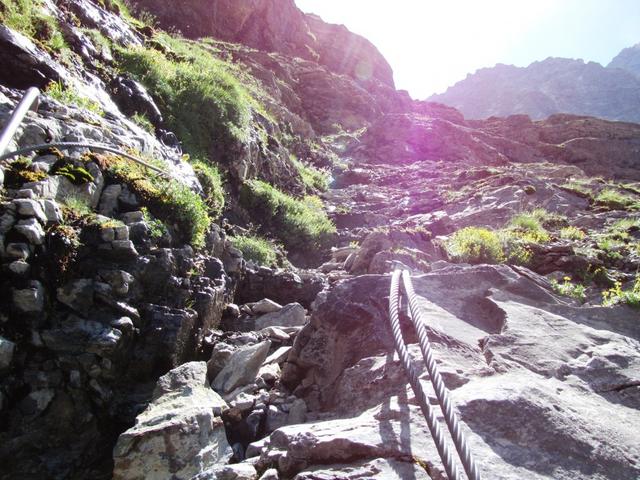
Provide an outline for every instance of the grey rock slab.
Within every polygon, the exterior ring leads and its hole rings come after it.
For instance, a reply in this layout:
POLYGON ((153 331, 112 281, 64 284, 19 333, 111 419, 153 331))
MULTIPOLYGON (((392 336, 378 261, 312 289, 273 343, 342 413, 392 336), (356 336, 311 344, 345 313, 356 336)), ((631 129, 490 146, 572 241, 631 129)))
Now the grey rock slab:
POLYGON ((0 337, 0 371, 4 370, 9 367, 12 361, 15 349, 15 343, 1 336, 0 337))
POLYGON ((348 463, 358 459, 393 458, 415 458, 425 462, 436 472, 440 470, 437 459, 437 455, 426 426, 417 407, 391 400, 379 407, 367 411, 356 417, 285 426, 278 429, 265 441, 258 465, 276 463, 280 472, 289 477, 314 467, 335 464, 348 463))
POLYGON ((640 411, 611 403, 602 397, 570 386, 558 379, 547 378, 528 372, 516 371, 510 373, 477 379, 455 390, 453 398, 471 435, 471 447, 482 471, 492 478, 540 478, 561 480, 602 478, 607 479, 638 478, 640 474, 640 451, 638 444, 640 436, 635 428, 619 428, 623 425, 637 425, 640 421, 640 411))
POLYGON ((87 316, 94 302, 94 282, 90 279, 78 279, 68 283, 57 289, 57 299, 62 303, 84 316, 87 316))
POLYGON ((53 200, 46 199, 40 201, 46 217, 46 220, 51 223, 61 223, 64 219, 62 211, 58 203, 53 200))
POLYGON ((24 236, 31 244, 36 245, 42 245, 44 241, 45 232, 39 222, 34 218, 24 220, 20 220, 16 226, 14 226, 14 230, 24 236))
POLYGON ((33 281, 30 288, 22 289, 13 289, 13 302, 17 311, 21 313, 41 313, 44 309, 45 292, 41 282, 33 281))
POLYGON ((292 347, 285 346, 279 348, 265 359, 264 364, 267 365, 271 363, 275 363, 279 364, 284 362, 287 358, 288 354, 292 347))
POLYGON ((41 205, 37 201, 28 199, 16 199, 12 201, 16 206, 18 214, 27 217, 34 217, 42 223, 46 223, 47 217, 41 205))
POLYGON ((202 473, 192 478, 192 480, 256 480, 258 474, 254 466, 248 463, 240 463, 238 464, 217 466, 202 473))
POLYGON ((414 462, 382 458, 367 460, 347 464, 337 465, 330 465, 313 468, 302 472, 295 476, 293 480, 326 480, 338 478, 346 480, 364 479, 393 480, 404 480, 408 479, 417 480, 432 480, 432 477, 422 468, 414 462))
POLYGON ((281 478, 280 477, 277 470, 273 468, 270 468, 265 471, 260 478, 260 480, 278 480, 281 478))
POLYGON ((267 340, 257 344, 243 347, 235 351, 229 358, 225 366, 215 378, 212 383, 212 386, 217 392, 228 393, 240 386, 248 383, 254 381, 262 365, 268 354, 271 342, 267 340))
POLYGON ((231 459, 232 451, 227 441, 223 422, 219 415, 227 404, 207 385, 206 372, 207 368, 205 362, 190 362, 176 368, 159 379, 151 402, 145 411, 138 416, 133 427, 121 434, 114 449, 114 480, 142 480, 152 478, 172 478, 178 480, 187 480, 231 459))
POLYGON ((31 252, 28 244, 24 243, 10 243, 6 246, 5 253, 6 256, 12 259, 19 260, 24 260, 28 259, 31 254, 31 252))
POLYGON ((280 311, 283 307, 279 304, 267 298, 265 298, 249 306, 254 314, 265 314, 272 313, 280 311))
POLYGON ((275 326, 284 326, 288 327, 297 326, 302 326, 306 324, 306 310, 298 303, 292 303, 285 306, 280 310, 276 312, 266 314, 256 318, 255 323, 256 330, 261 330, 268 327, 275 326))
POLYGON ((109 185, 104 188, 101 195, 98 210, 100 214, 111 217, 116 211, 118 207, 118 198, 122 191, 122 186, 118 184, 112 184, 114 185, 109 185))

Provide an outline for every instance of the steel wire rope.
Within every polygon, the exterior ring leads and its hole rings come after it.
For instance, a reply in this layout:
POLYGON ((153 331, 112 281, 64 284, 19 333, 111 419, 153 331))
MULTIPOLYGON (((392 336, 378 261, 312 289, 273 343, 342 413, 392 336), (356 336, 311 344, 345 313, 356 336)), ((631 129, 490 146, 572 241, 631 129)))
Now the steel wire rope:
POLYGON ((392 275, 391 281, 389 305, 389 316, 396 350, 402 363, 421 410, 425 418, 438 452, 448 476, 450 480, 461 480, 456 463, 454 461, 435 414, 423 389, 416 371, 412 364, 411 358, 405 345, 400 328, 399 317, 399 304, 400 298, 399 294, 401 270, 396 270, 392 275))
POLYGON ((41 144, 24 147, 9 153, 4 154, 0 156, 0 162, 12 157, 39 150, 45 150, 49 148, 59 148, 63 149, 76 148, 85 148, 93 150, 98 150, 116 154, 142 165, 151 170, 161 174, 166 177, 172 177, 169 173, 134 156, 116 148, 101 144, 78 142, 53 142, 51 143, 41 144))
POLYGON ((409 272, 405 270, 402 273, 403 284, 408 300, 411 317, 417 333, 421 350, 427 370, 446 423, 466 474, 470 480, 481 480, 481 477, 461 428, 457 415, 454 410, 448 390, 443 381, 432 351, 424 321, 422 317, 423 313, 419 306, 418 301, 409 272))

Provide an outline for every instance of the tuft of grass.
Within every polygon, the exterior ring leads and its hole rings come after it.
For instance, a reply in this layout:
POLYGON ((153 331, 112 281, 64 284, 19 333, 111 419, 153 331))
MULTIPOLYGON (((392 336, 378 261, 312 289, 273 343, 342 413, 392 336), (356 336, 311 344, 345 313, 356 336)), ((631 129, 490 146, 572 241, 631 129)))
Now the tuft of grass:
POLYGON ((62 103, 67 105, 71 105, 88 110, 98 115, 104 115, 104 112, 98 103, 85 97, 80 96, 74 88, 70 87, 66 87, 60 82, 51 82, 45 90, 45 94, 62 103))
POLYGON ((543 210, 539 209, 529 213, 522 213, 515 216, 511 219, 508 228, 511 232, 512 236, 520 238, 525 241, 531 243, 545 243, 549 241, 551 237, 548 231, 544 228, 543 223, 544 219, 547 218, 547 212, 543 210))
POLYGON ((144 47, 125 49, 121 48, 116 51, 121 70, 132 74, 147 87, 166 117, 169 126, 183 142, 188 152, 202 158, 212 157, 214 153, 223 154, 238 141, 243 142, 248 141, 253 100, 245 88, 230 71, 226 63, 216 58, 208 51, 195 43, 163 35, 156 36, 156 41, 165 44, 177 52, 166 53, 144 47))
POLYGON ((270 241, 262 237, 247 235, 241 235, 243 236, 230 237, 231 244, 243 253, 243 257, 247 260, 252 261, 260 265, 277 266, 278 262, 278 256, 274 244, 270 241))
POLYGON ((202 198, 188 187, 174 180, 151 176, 144 166, 113 155, 101 157, 101 161, 105 166, 109 175, 119 182, 127 184, 138 196, 144 205, 154 217, 162 220, 165 224, 174 226, 184 239, 196 247, 204 246, 206 233, 211 223, 207 206, 202 198))
POLYGON ((329 176, 327 172, 305 164, 294 155, 290 153, 290 160, 298 172, 305 186, 307 192, 326 191, 329 187, 329 176))
POLYGON ((619 304, 626 304, 634 308, 640 308, 640 277, 635 280, 634 284, 630 290, 623 290, 622 285, 620 281, 616 281, 613 287, 607 290, 602 293, 603 299, 603 306, 611 306, 619 304))
POLYGON ((586 233, 582 230, 574 226, 567 226, 569 227, 562 228, 560 232, 560 236, 562 239, 573 240, 582 240, 586 238, 586 233))
POLYGON ((144 221, 149 229, 149 234, 153 240, 158 240, 167 234, 167 229, 164 223, 160 220, 154 217, 145 206, 141 210, 143 214, 144 221))
POLYGON ((23 34, 50 51, 58 52, 67 46, 58 24, 57 20, 53 17, 44 13, 42 0, 0 0, 0 21, 6 26, 23 34))
POLYGON ((225 200, 222 176, 218 168, 199 160, 195 160, 191 162, 197 177, 203 189, 205 197, 205 201, 213 218, 219 217, 224 209, 225 204, 225 200))
POLYGON ((16 189, 21 188, 24 183, 36 182, 47 178, 47 173, 33 170, 31 160, 21 157, 9 164, 8 163, 5 173, 5 177, 4 186, 10 188, 14 188, 16 189))
POLYGON ((505 255, 501 240, 497 233, 489 229, 477 227, 466 227, 454 233, 446 246, 448 253, 451 258, 461 262, 470 263, 501 263, 505 261, 505 255))
POLYGON ((610 209, 618 209, 623 210, 631 208, 637 208, 637 201, 631 196, 612 188, 605 188, 594 199, 595 203, 610 209))
POLYGON ((132 121, 141 127, 150 134, 155 135, 155 128, 153 124, 147 117, 145 114, 140 114, 136 112, 131 118, 132 121))
POLYGON ((566 275, 561 283, 555 279, 551 281, 551 285, 554 291, 562 295, 574 298, 579 300, 583 302, 586 298, 586 286, 580 284, 572 283, 572 278, 566 275))
POLYGON ((562 188, 575 194, 583 198, 591 198, 593 194, 592 190, 588 183, 582 181, 574 180, 561 185, 562 188))
POLYGON ((65 213, 65 217, 70 217, 73 219, 79 219, 93 214, 93 210, 89 205, 86 200, 79 197, 73 196, 69 196, 63 200, 62 205, 63 212, 65 213))
POLYGON ((325 212, 321 201, 317 197, 309 196, 299 199, 289 196, 264 181, 252 180, 245 183, 241 189, 240 200, 241 205, 248 210, 274 233, 284 244, 287 249, 296 250, 308 249, 321 250, 327 248, 336 231, 335 225, 330 221, 325 212))

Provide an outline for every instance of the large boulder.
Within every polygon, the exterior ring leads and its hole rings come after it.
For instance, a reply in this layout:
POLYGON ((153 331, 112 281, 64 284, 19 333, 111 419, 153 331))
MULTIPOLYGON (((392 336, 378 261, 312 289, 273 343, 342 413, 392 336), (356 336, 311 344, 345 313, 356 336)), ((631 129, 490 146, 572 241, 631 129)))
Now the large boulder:
POLYGON ((226 463, 233 454, 227 441, 223 422, 220 416, 227 406, 223 399, 208 386, 206 362, 191 362, 174 369, 159 379, 151 402, 145 411, 137 417, 135 426, 120 435, 114 450, 114 480, 141 480, 151 478, 172 478, 178 480, 187 480, 219 463, 226 463))

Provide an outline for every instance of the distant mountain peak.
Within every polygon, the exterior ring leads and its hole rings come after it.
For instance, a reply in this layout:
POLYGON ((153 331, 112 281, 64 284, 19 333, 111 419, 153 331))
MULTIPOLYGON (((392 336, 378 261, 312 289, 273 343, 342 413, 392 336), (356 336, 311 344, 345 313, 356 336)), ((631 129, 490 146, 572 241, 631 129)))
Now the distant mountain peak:
POLYGON ((606 68, 597 62, 557 57, 550 57, 532 63, 526 67, 498 64, 491 68, 482 68, 451 87, 444 94, 434 95, 428 100, 444 103, 459 110, 469 119, 480 119, 495 116, 503 117, 515 114, 526 114, 535 119, 542 119, 557 113, 567 113, 640 123, 640 43, 620 52, 606 68))

